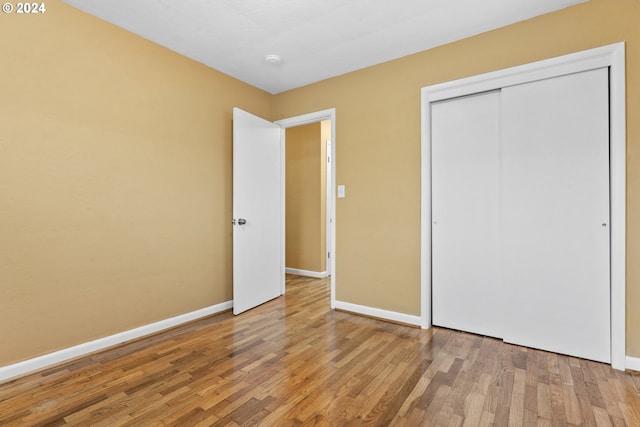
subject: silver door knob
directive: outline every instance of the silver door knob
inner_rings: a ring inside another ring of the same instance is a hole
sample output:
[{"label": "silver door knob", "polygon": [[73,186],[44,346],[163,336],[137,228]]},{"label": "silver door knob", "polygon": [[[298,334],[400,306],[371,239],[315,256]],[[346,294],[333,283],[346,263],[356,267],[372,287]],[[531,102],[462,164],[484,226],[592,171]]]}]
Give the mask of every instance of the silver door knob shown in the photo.
[{"label": "silver door knob", "polygon": [[245,219],[241,218],[238,219],[238,224],[241,225],[245,225],[247,221]]}]

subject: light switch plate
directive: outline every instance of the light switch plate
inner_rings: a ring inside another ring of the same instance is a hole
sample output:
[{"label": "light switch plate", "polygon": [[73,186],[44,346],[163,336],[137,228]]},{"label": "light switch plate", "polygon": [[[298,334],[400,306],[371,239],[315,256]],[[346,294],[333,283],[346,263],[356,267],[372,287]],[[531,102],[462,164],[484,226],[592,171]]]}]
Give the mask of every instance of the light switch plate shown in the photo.
[{"label": "light switch plate", "polygon": [[344,198],[345,196],[345,185],[338,185],[338,198]]}]

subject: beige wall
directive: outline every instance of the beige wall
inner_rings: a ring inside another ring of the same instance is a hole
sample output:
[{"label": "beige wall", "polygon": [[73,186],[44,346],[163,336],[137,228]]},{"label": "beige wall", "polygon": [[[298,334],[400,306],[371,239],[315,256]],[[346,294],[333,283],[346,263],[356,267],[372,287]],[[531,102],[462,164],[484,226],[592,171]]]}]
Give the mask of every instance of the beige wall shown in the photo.
[{"label": "beige wall", "polygon": [[337,183],[346,185],[346,198],[337,200],[336,296],[338,300],[415,315],[420,314],[420,87],[622,41],[627,41],[627,157],[628,161],[627,190],[627,354],[640,358],[640,264],[634,260],[640,259],[640,172],[640,16],[640,3],[636,0],[592,0],[583,4],[444,46],[277,95],[275,99],[275,118],[280,119],[329,108],[336,108]]},{"label": "beige wall", "polygon": [[272,118],[272,96],[56,1],[48,0],[46,14],[38,16],[5,15],[0,17],[0,52],[2,65],[0,90],[0,366],[5,365],[222,302],[231,300],[231,144],[232,106],[238,106],[266,118]]},{"label": "beige wall", "polygon": [[326,263],[324,253],[325,242],[324,205],[323,200],[324,196],[322,179],[324,162],[322,156],[321,123],[315,123],[286,129],[286,267],[317,272],[324,272]]}]

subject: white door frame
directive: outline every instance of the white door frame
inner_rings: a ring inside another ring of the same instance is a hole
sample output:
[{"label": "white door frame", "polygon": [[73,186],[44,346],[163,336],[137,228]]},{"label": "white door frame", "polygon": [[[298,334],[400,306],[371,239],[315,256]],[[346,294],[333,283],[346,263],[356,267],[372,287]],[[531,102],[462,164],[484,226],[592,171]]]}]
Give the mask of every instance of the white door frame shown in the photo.
[{"label": "white door frame", "polygon": [[626,366],[626,247],[626,137],[625,44],[621,42],[589,50],[479,75],[422,88],[421,97],[421,300],[421,327],[426,329],[431,326],[431,156],[430,106],[432,102],[498,89],[509,86],[609,66],[610,78],[610,148],[611,250],[611,366],[615,369],[624,370]]},{"label": "white door frame", "polygon": [[326,140],[326,162],[329,166],[326,171],[326,223],[325,227],[326,233],[325,240],[326,244],[325,247],[326,271],[328,276],[332,275],[331,260],[332,248],[332,235],[331,231],[333,228],[333,185],[332,187],[333,180],[332,165],[333,161],[332,146],[332,139]]},{"label": "white door frame", "polygon": [[[336,119],[335,108],[333,108],[275,121],[274,123],[278,125],[284,129],[327,120],[331,120],[331,188],[335,189],[336,163]],[[336,239],[335,200],[335,192],[331,191],[332,196],[331,207],[327,207],[333,220],[330,231],[331,235],[331,248],[327,248],[331,253],[330,263],[331,279],[331,309],[335,308],[336,256],[335,243]],[[283,205],[282,210],[282,259],[285,259],[285,181],[283,177],[282,194],[281,200]],[[285,177],[285,132],[282,132],[281,142],[282,170],[281,175]],[[283,280],[282,287],[282,294],[285,294],[285,284]]]}]

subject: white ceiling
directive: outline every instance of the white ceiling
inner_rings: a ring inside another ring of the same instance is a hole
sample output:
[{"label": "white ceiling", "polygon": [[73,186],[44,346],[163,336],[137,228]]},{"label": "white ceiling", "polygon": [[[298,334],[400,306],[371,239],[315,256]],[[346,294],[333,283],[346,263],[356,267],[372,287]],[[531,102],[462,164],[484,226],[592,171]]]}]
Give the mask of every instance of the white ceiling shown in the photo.
[{"label": "white ceiling", "polygon": [[[245,82],[274,94],[424,50],[586,1],[582,0],[273,0],[62,0],[71,5]],[[266,54],[279,54],[283,64],[276,66],[263,61]]]}]

